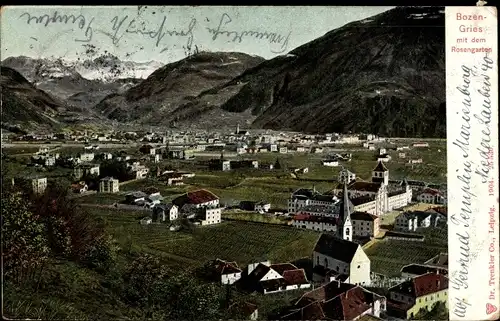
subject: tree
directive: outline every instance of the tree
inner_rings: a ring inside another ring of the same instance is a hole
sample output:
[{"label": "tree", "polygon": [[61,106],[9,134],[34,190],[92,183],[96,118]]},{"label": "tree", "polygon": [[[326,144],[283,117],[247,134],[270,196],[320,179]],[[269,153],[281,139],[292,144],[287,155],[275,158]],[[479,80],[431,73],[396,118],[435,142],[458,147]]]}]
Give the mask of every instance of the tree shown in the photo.
[{"label": "tree", "polygon": [[149,307],[163,302],[166,295],[165,291],[168,271],[158,258],[148,254],[141,254],[128,266],[124,274],[124,278],[126,285],[125,299],[130,302],[136,303]]},{"label": "tree", "polygon": [[280,158],[277,158],[275,163],[274,165],[274,169],[281,170],[282,168],[281,163],[279,159]]},{"label": "tree", "polygon": [[29,202],[19,193],[11,193],[2,195],[2,249],[2,254],[4,262],[4,275],[6,281],[20,282],[30,279],[39,268],[40,270],[48,257],[49,251],[45,228],[39,217],[32,212],[29,207]]}]

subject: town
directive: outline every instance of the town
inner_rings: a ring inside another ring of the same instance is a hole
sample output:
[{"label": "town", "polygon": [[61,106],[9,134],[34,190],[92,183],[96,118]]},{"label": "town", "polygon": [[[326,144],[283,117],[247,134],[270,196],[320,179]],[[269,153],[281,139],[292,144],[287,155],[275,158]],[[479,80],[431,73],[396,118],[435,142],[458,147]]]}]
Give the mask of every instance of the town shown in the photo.
[{"label": "town", "polygon": [[230,132],[177,130],[109,131],[88,130],[45,134],[17,134],[2,130],[2,172],[5,185],[22,186],[34,195],[43,195],[53,184],[67,189],[71,199],[93,216],[102,220],[121,248],[155,254],[170,268],[190,270],[196,282],[216,284],[232,292],[235,299],[226,308],[232,318],[252,320],[263,319],[299,320],[326,319],[340,320],[435,319],[447,314],[448,269],[447,228],[446,141],[438,139],[385,138],[370,134],[333,134],[316,135],[293,132],[246,129],[236,123]]}]

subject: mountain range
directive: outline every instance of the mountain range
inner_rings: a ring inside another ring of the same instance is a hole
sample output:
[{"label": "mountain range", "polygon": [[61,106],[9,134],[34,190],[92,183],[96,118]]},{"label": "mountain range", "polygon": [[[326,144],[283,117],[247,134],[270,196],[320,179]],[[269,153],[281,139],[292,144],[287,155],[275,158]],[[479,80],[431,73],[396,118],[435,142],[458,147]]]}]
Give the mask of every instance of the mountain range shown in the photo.
[{"label": "mountain range", "polygon": [[15,69],[35,86],[21,95],[24,100],[33,100],[30,95],[50,97],[55,103],[48,100],[37,109],[35,104],[12,111],[10,106],[20,106],[20,102],[13,102],[12,94],[19,98],[19,86],[4,87],[11,91],[2,100],[2,113],[9,115],[9,121],[21,123],[42,121],[59,110],[76,110],[97,121],[115,121],[125,124],[209,128],[235,127],[237,123],[256,128],[290,130],[314,133],[337,132],[362,132],[395,137],[445,137],[445,56],[444,9],[437,7],[398,7],[361,21],[353,22],[332,31],[283,55],[269,60],[239,52],[200,52],[179,61],[161,66],[156,62],[140,63],[124,62],[108,54],[91,60],[70,63],[57,59],[38,60],[25,57],[13,57],[2,60],[2,66],[11,67],[5,74],[2,67],[2,86],[20,78],[10,70]]}]

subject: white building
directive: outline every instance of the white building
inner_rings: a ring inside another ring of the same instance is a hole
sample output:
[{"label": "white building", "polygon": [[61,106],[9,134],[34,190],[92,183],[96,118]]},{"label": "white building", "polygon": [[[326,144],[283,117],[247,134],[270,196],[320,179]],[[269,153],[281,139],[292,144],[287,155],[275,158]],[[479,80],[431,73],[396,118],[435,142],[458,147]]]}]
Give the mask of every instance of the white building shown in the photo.
[{"label": "white building", "polygon": [[444,194],[440,191],[436,189],[429,188],[425,188],[417,197],[417,201],[419,202],[433,204],[446,204],[446,198]]},{"label": "white building", "polygon": [[171,202],[179,207],[183,213],[196,213],[196,216],[200,218],[201,225],[208,225],[221,223],[222,208],[220,205],[219,199],[216,195],[209,191],[204,189],[192,191],[178,197]]},{"label": "white building", "polygon": [[112,177],[106,177],[102,179],[101,179],[99,183],[99,192],[108,193],[115,193],[119,192],[119,180]]},{"label": "white building", "polygon": [[94,153],[81,153],[79,159],[83,162],[90,162],[94,160]]},{"label": "white building", "polygon": [[215,272],[220,279],[221,284],[226,285],[230,285],[241,279],[242,271],[235,262],[229,262],[218,259],[216,259],[213,264],[214,266]]},{"label": "white building", "polygon": [[45,177],[43,178],[35,178],[31,180],[33,193],[38,194],[43,194],[47,187],[47,178]]},{"label": "white building", "polygon": [[339,166],[339,162],[336,160],[323,160],[322,162],[323,166],[332,167],[337,167]]},{"label": "white building", "polygon": [[179,210],[177,206],[173,204],[159,204],[153,207],[153,219],[157,221],[164,222],[168,219],[169,222],[176,220],[178,217]]},{"label": "white building", "polygon": [[370,260],[359,244],[347,240],[341,239],[331,234],[322,234],[317,242],[313,252],[313,279],[319,282],[324,281],[328,282],[334,280],[340,280],[344,282],[359,285],[363,285],[367,286],[371,284],[370,273]]},{"label": "white building", "polygon": [[351,172],[347,169],[346,168],[342,168],[342,169],[339,173],[338,178],[338,182],[342,184],[345,183],[349,183],[355,180],[356,178],[356,177],[355,173]]},{"label": "white building", "polygon": [[266,294],[298,289],[309,288],[310,284],[306,276],[304,269],[298,269],[295,265],[288,263],[272,264],[268,261],[262,262],[249,264],[247,268],[247,282],[250,286],[250,289],[256,291]]}]

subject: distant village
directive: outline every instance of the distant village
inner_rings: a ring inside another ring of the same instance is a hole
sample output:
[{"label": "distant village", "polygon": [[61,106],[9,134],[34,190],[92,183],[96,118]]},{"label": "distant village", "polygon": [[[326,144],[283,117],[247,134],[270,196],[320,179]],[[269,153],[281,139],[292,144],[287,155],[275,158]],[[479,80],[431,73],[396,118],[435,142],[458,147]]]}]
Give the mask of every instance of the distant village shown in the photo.
[{"label": "distant village", "polygon": [[[30,166],[42,169],[36,177],[12,178],[12,184],[18,184],[18,180],[27,182],[35,193],[42,193],[48,186],[48,177],[44,176],[43,168],[59,167],[73,170],[72,184],[68,187],[74,195],[82,195],[92,192],[99,194],[121,194],[120,187],[124,182],[155,178],[161,185],[182,186],[185,180],[196,176],[196,170],[166,168],[159,165],[164,159],[194,161],[201,155],[210,158],[204,162],[207,170],[225,172],[247,169],[258,171],[281,171],[279,162],[263,162],[251,156],[259,153],[290,154],[322,154],[321,166],[337,168],[329,190],[319,190],[313,186],[295,190],[286,201],[287,208],[277,208],[267,200],[239,199],[237,204],[226,204],[214,193],[208,189],[192,190],[167,202],[159,189],[153,186],[123,194],[123,201],[115,203],[114,207],[139,208],[145,212],[137,225],[168,224],[170,231],[180,231],[183,220],[199,226],[221,224],[224,211],[235,209],[282,217],[287,220],[289,229],[307,229],[322,232],[312,253],[313,275],[309,280],[304,270],[289,262],[256,262],[245,267],[224,258],[214,258],[206,276],[222,284],[265,294],[301,289],[309,289],[293,304],[279,315],[281,320],[380,320],[387,316],[403,319],[413,319],[422,309],[430,310],[437,301],[447,306],[448,277],[448,254],[443,253],[423,264],[411,264],[401,270],[402,278],[389,286],[385,297],[368,289],[379,281],[371,269],[370,261],[362,246],[381,234],[381,219],[389,212],[406,208],[415,203],[426,203],[428,207],[422,210],[404,210],[395,218],[393,230],[385,232],[384,237],[419,242],[425,237],[414,232],[418,229],[447,228],[446,185],[409,179],[392,179],[387,165],[391,162],[390,150],[409,166],[422,163],[422,159],[407,157],[408,151],[427,147],[433,143],[416,141],[410,144],[402,145],[375,135],[346,135],[336,134],[314,135],[280,132],[254,132],[240,129],[238,125],[233,133],[181,132],[124,132],[104,133],[84,132],[18,135],[2,133],[2,142],[14,144],[37,143],[42,147],[30,157]],[[358,149],[374,151],[371,180],[362,180],[347,166]],[[258,319],[258,306],[250,303],[237,307],[251,320]],[[64,155],[56,146],[66,144],[80,144],[82,151],[74,155]],[[310,171],[308,167],[286,169],[288,177],[296,178]],[[106,175],[110,163],[121,164],[120,177]],[[108,151],[110,145],[122,145],[113,152]],[[130,149],[135,149],[139,152],[129,156]],[[232,159],[240,155],[248,157]]]}]

